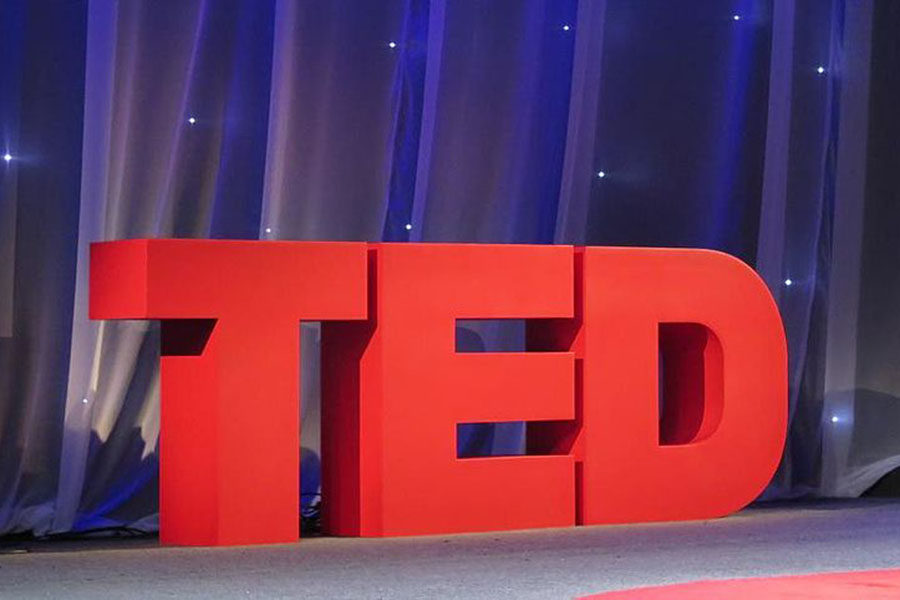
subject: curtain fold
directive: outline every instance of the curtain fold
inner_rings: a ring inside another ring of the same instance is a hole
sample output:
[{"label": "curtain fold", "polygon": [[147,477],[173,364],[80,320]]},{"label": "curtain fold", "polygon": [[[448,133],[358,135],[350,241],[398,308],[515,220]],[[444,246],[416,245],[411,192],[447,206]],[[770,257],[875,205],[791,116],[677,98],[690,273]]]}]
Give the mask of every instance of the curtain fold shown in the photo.
[{"label": "curtain fold", "polygon": [[[892,302],[899,297],[889,259],[900,257],[886,224],[897,216],[888,165],[898,155],[886,132],[896,88],[889,66],[897,46],[873,18],[900,25],[899,11],[870,0],[696,0],[689,11],[667,0],[339,0],[323,3],[268,0],[149,2],[94,0],[51,10],[28,0],[7,0],[0,8],[0,152],[11,156],[0,164],[0,534],[30,530],[37,534],[123,525],[156,528],[159,329],[155,323],[87,321],[87,267],[90,242],[139,237],[694,246],[725,250],[756,266],[781,307],[790,350],[790,434],[781,466],[764,498],[859,494],[900,463],[900,448],[879,415],[892,415],[898,390]],[[318,490],[318,327],[304,323],[298,332],[302,350],[302,489],[304,505]],[[522,346],[522,323],[466,322],[458,332],[460,350]],[[462,453],[514,453],[523,451],[522,425],[472,427],[461,438]]]}]

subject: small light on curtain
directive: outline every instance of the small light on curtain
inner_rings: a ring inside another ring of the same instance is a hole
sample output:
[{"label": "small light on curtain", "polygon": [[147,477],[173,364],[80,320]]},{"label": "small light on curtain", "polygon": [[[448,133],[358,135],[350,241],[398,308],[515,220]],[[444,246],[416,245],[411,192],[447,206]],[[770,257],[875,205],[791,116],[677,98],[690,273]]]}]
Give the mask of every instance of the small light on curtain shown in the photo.
[{"label": "small light on curtain", "polygon": [[81,399],[83,404],[87,404],[88,403],[88,399],[89,398],[85,397]]},{"label": "small light on curtain", "polygon": [[816,72],[821,75],[822,74],[824,74],[826,70],[825,69],[823,66],[819,66],[818,68],[817,66]]},{"label": "small light on curtain", "polygon": [[597,172],[597,178],[599,178],[601,179],[606,177],[606,173],[602,170]]},{"label": "small light on curtain", "polygon": [[188,118],[188,123],[192,125],[196,123],[196,119],[192,116]]},{"label": "small light on curtain", "polygon": [[737,14],[734,14],[732,18],[733,18],[734,21],[740,21],[741,19],[741,15]]},{"label": "small light on curtain", "polygon": [[8,163],[13,159],[12,155],[7,152],[7,153],[3,155],[3,160]]},{"label": "small light on curtain", "polygon": [[791,286],[793,283],[792,279],[788,278],[784,280],[784,285],[787,286]]},{"label": "small light on curtain", "polygon": [[408,231],[412,229],[412,224],[408,223],[405,225],[405,229],[408,230]]},{"label": "small light on curtain", "polygon": [[265,229],[265,233],[267,234],[271,234],[272,232],[272,228],[270,227],[266,227]]},{"label": "small light on curtain", "polygon": [[396,48],[397,44],[393,41],[391,41],[388,43],[388,47],[392,49]]},{"label": "small light on curtain", "polygon": [[563,31],[569,31],[571,29],[570,25],[567,24],[562,27]]},{"label": "small light on curtain", "polygon": [[838,423],[840,420],[841,419],[837,416],[835,415],[831,417],[831,422],[834,423]]}]

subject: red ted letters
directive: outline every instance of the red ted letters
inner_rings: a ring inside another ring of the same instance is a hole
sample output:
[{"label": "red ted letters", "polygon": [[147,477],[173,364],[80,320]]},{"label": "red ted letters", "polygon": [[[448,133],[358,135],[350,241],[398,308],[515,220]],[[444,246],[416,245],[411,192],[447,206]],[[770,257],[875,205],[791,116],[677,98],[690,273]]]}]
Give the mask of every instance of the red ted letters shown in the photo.
[{"label": "red ted letters", "polygon": [[[787,420],[786,345],[778,311],[762,280],[739,260],[712,251],[558,246],[170,240],[132,240],[92,245],[90,316],[94,319],[161,319],[160,535],[164,544],[217,545],[287,542],[298,538],[299,408],[299,320],[322,321],[322,441],[324,526],[329,533],[354,536],[386,536],[715,517],[733,512],[754,499],[770,479],[782,452]],[[472,353],[454,352],[457,319],[526,319],[528,352]],[[456,440],[459,423],[526,421],[527,455],[459,458]]]}]

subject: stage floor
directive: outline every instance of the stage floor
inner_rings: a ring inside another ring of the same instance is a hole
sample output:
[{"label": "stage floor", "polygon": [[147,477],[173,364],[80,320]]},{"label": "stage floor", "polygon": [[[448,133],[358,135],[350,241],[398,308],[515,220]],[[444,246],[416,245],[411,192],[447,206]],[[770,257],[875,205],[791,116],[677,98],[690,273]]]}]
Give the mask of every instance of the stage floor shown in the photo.
[{"label": "stage floor", "polygon": [[155,539],[70,542],[43,542],[16,544],[28,553],[0,555],[0,598],[123,598],[127,597],[230,598],[571,598],[611,590],[698,580],[900,567],[900,501],[855,500],[754,507],[728,518],[711,521],[562,529],[417,538],[369,539],[312,538],[291,545],[231,548],[160,548]]}]

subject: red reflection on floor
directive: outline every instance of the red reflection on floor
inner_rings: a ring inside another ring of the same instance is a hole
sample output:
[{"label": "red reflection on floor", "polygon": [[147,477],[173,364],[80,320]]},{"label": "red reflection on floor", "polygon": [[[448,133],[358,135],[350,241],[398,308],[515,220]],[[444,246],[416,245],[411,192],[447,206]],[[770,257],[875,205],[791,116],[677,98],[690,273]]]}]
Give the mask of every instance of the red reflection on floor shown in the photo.
[{"label": "red reflection on floor", "polygon": [[603,593],[584,597],[580,600],[760,600],[869,600],[900,599],[900,569],[889,570],[867,571],[796,576],[708,581]]}]

